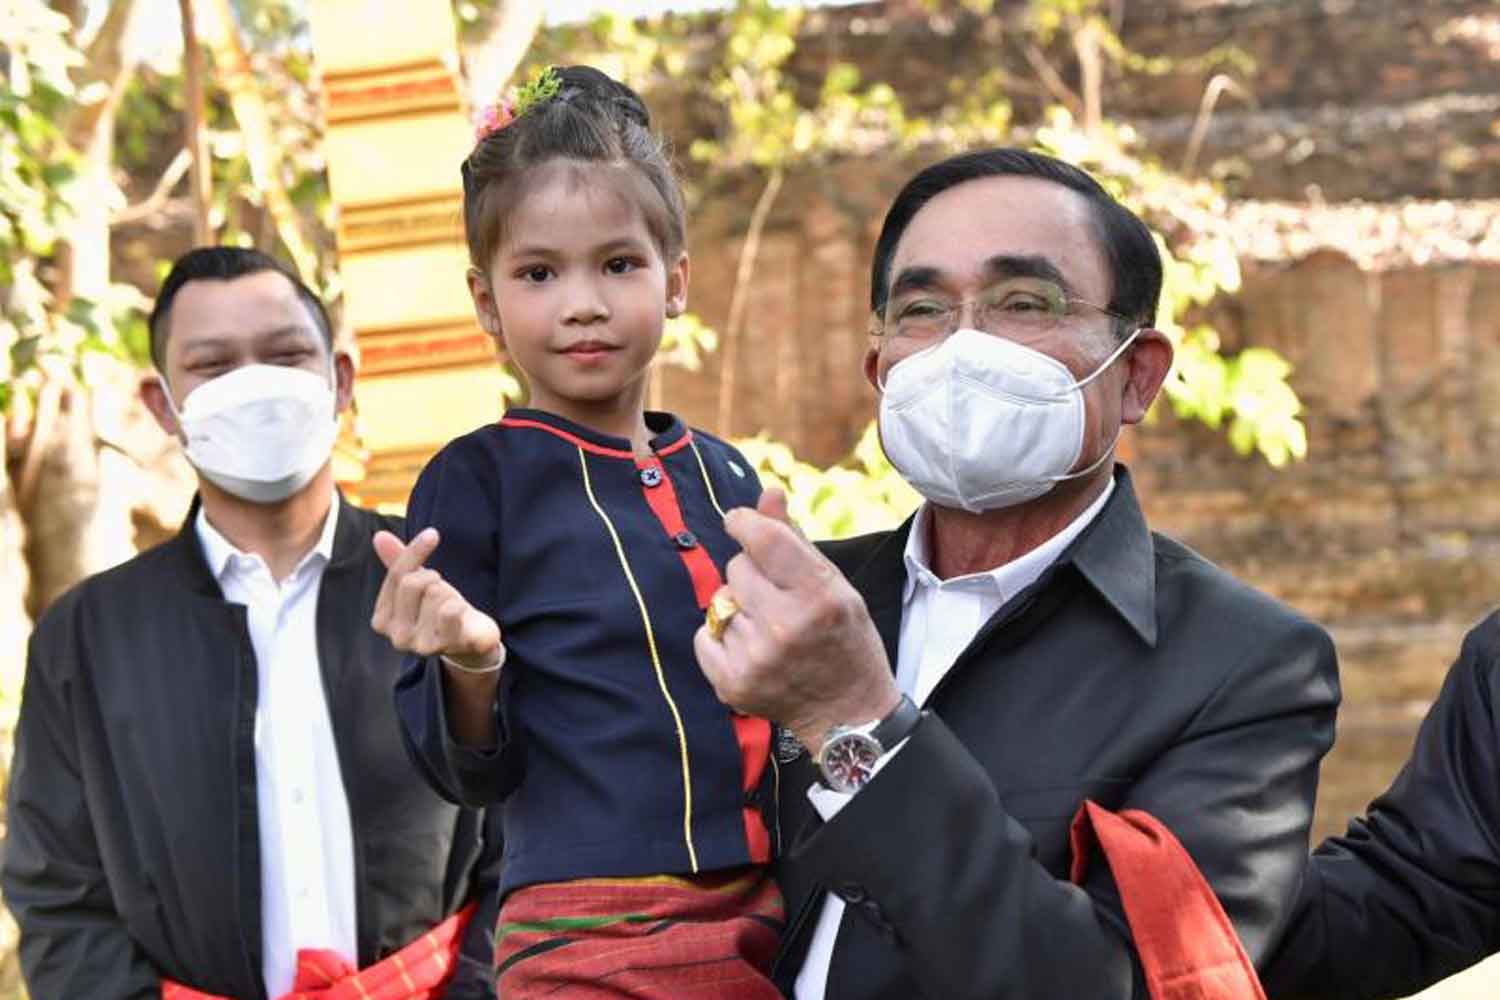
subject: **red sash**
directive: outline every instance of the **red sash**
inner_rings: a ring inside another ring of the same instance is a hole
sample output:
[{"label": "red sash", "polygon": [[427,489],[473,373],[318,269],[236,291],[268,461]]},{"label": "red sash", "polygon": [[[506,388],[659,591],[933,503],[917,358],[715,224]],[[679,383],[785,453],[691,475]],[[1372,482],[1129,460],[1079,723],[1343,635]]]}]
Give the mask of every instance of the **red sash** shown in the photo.
[{"label": "red sash", "polygon": [[1096,842],[1113,874],[1153,1000],[1266,1000],[1258,978],[1224,910],[1186,850],[1166,826],[1145,812],[1130,809],[1114,814],[1087,799],[1073,820],[1070,836],[1073,856],[1072,882],[1082,885],[1093,846]]},{"label": "red sash", "polygon": [[[278,1000],[430,1000],[447,983],[458,954],[464,930],[475,907],[471,904],[398,951],[364,970],[357,970],[336,954],[328,951],[306,949],[298,951],[296,976],[292,990]],[[162,980],[162,1000],[230,1000],[167,980]]]}]

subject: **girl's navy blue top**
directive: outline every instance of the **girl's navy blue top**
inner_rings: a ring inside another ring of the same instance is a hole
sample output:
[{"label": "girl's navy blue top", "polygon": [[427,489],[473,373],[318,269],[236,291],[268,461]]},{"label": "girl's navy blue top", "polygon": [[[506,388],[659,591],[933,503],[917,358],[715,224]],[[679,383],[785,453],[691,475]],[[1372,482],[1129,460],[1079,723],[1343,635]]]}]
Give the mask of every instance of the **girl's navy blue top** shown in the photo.
[{"label": "girl's navy blue top", "polygon": [[503,889],[587,877],[699,872],[769,861],[773,847],[776,772],[768,722],[736,715],[719,702],[696,662],[691,642],[727,562],[739,549],[722,527],[723,511],[756,504],[761,488],[750,463],[731,446],[664,413],[647,413],[653,455],[637,459],[628,440],[605,435],[541,410],[512,409],[500,421],[453,440],[425,467],[410,498],[406,521],[408,536],[435,525],[442,537],[428,564],[499,624],[507,654],[497,697],[495,746],[481,751],[456,745],[446,725],[442,666],[435,657],[410,659],[396,688],[397,708],[407,743],[423,776],[447,799],[476,806],[503,802],[504,847]]}]

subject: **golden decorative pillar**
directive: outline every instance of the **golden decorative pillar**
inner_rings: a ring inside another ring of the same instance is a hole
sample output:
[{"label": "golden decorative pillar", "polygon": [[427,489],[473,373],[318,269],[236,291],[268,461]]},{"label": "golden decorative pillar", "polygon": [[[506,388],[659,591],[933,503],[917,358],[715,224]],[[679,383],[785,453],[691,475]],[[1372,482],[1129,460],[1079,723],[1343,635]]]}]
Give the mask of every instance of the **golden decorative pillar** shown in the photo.
[{"label": "golden decorative pillar", "polygon": [[463,235],[459,164],[472,147],[472,129],[459,85],[456,39],[448,5],[392,0],[313,0],[309,9],[316,60],[322,73],[327,125],[325,147],[331,190],[338,212],[337,243],[344,286],[344,317],[355,334],[360,358],[356,397],[362,443],[369,454],[363,478],[345,487],[365,504],[400,507],[425,460],[447,440],[499,417],[506,378],[496,361],[496,346],[475,322],[465,285],[468,260]]}]

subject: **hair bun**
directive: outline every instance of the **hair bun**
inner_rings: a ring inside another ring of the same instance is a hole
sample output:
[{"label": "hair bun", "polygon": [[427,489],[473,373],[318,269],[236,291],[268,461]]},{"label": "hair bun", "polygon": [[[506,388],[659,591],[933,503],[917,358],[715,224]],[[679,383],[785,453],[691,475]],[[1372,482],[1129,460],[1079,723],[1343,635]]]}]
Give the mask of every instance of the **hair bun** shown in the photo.
[{"label": "hair bun", "polygon": [[618,114],[644,128],[650,128],[649,113],[643,101],[632,89],[591,66],[578,65],[559,68],[557,72],[562,82],[558,97],[563,100],[573,100],[580,99],[596,101]]}]

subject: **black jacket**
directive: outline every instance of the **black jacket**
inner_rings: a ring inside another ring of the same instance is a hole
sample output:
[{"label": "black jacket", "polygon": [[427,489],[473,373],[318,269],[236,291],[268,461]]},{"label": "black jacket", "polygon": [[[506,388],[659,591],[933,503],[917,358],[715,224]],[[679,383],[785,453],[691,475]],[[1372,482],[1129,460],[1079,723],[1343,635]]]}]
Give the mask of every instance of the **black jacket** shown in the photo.
[{"label": "black jacket", "polygon": [[1326,998],[1338,1000],[1407,996],[1500,950],[1500,722],[1496,689],[1500,684],[1500,614],[1492,614],[1468,634],[1438,698],[1420,727],[1413,753],[1387,792],[1372,802],[1365,817],[1353,820],[1344,836],[1327,839],[1312,856],[1289,932],[1265,974],[1268,995],[1274,998]]},{"label": "black jacket", "polygon": [[[1138,965],[1107,865],[1094,863],[1084,888],[1069,885],[1069,823],[1085,796],[1112,810],[1141,808],[1166,824],[1185,845],[1222,901],[1253,960],[1264,955],[1280,934],[1305,856],[1319,761],[1331,744],[1338,693],[1334,651],[1325,631],[1214,567],[1176,542],[1149,532],[1126,473],[1117,472],[1117,489],[1095,521],[1039,580],[1000,609],[963,652],[928,700],[930,711],[900,753],[830,822],[823,825],[804,794],[815,776],[806,754],[782,772],[782,814],[791,845],[779,868],[791,925],[775,974],[788,990],[805,955],[825,887],[849,902],[833,954],[827,1000],[1110,998],[1145,997]],[[826,551],[864,596],[894,664],[900,625],[907,523],[899,531],[826,545]]]},{"label": "black jacket", "polygon": [[[194,527],[196,506],[176,538],[80,584],[47,609],[31,639],[9,791],[8,829],[0,885],[21,929],[21,959],[31,995],[41,1000],[155,998],[163,975],[203,990],[249,1000],[263,998],[257,791],[253,737],[257,687],[256,664],[243,606],[225,601],[207,566]],[[402,659],[368,624],[383,570],[369,540],[381,527],[399,531],[400,523],[341,502],[331,560],[324,572],[316,611],[320,664],[350,810],[355,858],[358,956],[361,967],[397,950],[477,895],[493,928],[500,844],[486,844],[483,813],[445,804],[419,779],[403,748],[390,693]],[[490,938],[481,916],[465,940],[465,957],[448,997],[493,997]]]}]

